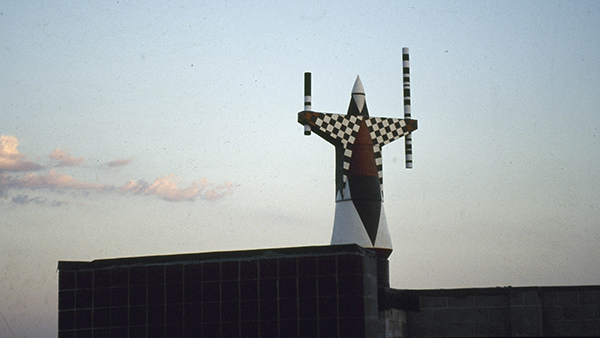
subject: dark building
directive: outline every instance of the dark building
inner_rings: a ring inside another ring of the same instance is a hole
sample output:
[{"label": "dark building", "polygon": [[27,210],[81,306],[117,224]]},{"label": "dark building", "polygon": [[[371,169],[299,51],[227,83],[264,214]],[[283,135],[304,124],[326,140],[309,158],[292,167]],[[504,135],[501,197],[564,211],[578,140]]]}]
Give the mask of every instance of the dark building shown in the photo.
[{"label": "dark building", "polygon": [[398,290],[389,288],[386,260],[378,260],[374,251],[355,245],[325,246],[107,259],[88,262],[59,262],[59,337],[348,337],[517,336],[600,335],[600,286],[497,288],[438,290]]},{"label": "dark building", "polygon": [[59,337],[299,337],[376,337],[384,331],[378,312],[377,259],[374,252],[355,245],[329,246],[177,255],[96,260],[91,262],[59,262]]}]

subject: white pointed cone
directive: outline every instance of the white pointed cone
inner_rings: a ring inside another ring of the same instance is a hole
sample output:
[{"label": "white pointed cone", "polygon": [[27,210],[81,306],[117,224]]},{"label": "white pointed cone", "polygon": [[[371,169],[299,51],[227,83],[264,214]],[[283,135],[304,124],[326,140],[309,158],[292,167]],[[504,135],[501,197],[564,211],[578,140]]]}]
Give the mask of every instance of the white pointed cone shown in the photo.
[{"label": "white pointed cone", "polygon": [[364,88],[359,75],[358,74],[354,85],[352,91],[352,97],[354,100],[356,104],[359,111],[359,113],[363,109],[365,101],[365,93]]},{"label": "white pointed cone", "polygon": [[352,94],[365,94],[364,88],[359,75],[357,75],[357,77],[355,81],[355,83],[352,90]]}]

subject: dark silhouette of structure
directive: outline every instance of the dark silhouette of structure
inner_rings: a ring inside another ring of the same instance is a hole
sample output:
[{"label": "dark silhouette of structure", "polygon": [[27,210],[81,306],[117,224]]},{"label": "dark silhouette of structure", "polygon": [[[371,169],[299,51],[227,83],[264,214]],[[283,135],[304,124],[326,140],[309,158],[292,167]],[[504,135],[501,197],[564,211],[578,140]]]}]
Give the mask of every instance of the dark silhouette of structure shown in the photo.
[{"label": "dark silhouette of structure", "polygon": [[402,290],[389,288],[387,271],[373,250],[354,245],[305,247],[107,259],[88,262],[59,262],[59,337],[431,337],[454,336],[488,337],[499,336],[594,336],[600,334],[600,286],[487,288],[439,290]]}]

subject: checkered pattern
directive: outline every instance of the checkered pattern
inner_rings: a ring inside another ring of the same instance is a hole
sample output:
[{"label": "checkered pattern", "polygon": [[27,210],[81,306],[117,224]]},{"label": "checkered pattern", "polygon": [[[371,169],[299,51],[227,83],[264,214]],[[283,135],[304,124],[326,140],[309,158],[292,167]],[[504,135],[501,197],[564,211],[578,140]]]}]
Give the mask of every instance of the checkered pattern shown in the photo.
[{"label": "checkered pattern", "polygon": [[308,123],[313,127],[317,127],[313,131],[337,147],[343,147],[344,151],[343,156],[343,170],[342,187],[338,187],[338,191],[343,191],[347,181],[347,175],[350,165],[353,146],[362,121],[364,120],[374,144],[374,154],[383,196],[383,167],[381,148],[385,145],[410,133],[407,129],[405,120],[394,118],[383,118],[325,113],[307,112],[301,112],[303,115],[301,119]]},{"label": "checkered pattern", "polygon": [[380,181],[381,191],[383,198],[383,167],[381,149],[384,145],[391,143],[391,142],[409,134],[407,129],[405,120],[394,118],[382,118],[372,117],[374,118],[369,118],[365,121],[374,144],[374,151],[376,164],[378,172],[378,176]]},{"label": "checkered pattern", "polygon": [[342,187],[336,187],[342,197],[347,181],[347,175],[350,165],[353,145],[360,127],[362,121],[364,117],[362,116],[334,114],[328,113],[320,113],[308,112],[304,117],[309,120],[310,125],[317,128],[314,132],[336,146],[344,148],[342,166],[343,170],[342,183]]},{"label": "checkered pattern", "polygon": [[353,116],[325,113],[313,113],[311,120],[320,131],[328,136],[332,139],[344,143],[353,144],[360,127],[360,124],[363,118],[362,116]]},{"label": "checkered pattern", "polygon": [[374,152],[376,165],[378,172],[378,176],[380,183],[382,198],[383,196],[383,164],[382,157],[381,148],[379,145],[375,145],[374,148]]},{"label": "checkered pattern", "polygon": [[374,117],[366,120],[366,125],[369,127],[370,135],[373,140],[374,145],[384,146],[385,145],[410,133],[408,132],[406,127],[406,123],[403,119],[389,118],[378,118]]}]

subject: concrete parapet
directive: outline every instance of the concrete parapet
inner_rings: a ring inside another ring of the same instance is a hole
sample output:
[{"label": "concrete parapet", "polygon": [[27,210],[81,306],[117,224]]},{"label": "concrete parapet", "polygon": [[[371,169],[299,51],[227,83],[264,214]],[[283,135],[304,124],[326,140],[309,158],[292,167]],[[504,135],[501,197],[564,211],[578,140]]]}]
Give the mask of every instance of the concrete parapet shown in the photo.
[{"label": "concrete parapet", "polygon": [[429,290],[405,290],[419,297],[420,311],[407,312],[408,337],[476,336],[480,337],[507,336],[600,336],[600,286],[568,286],[564,287],[515,287]]}]

